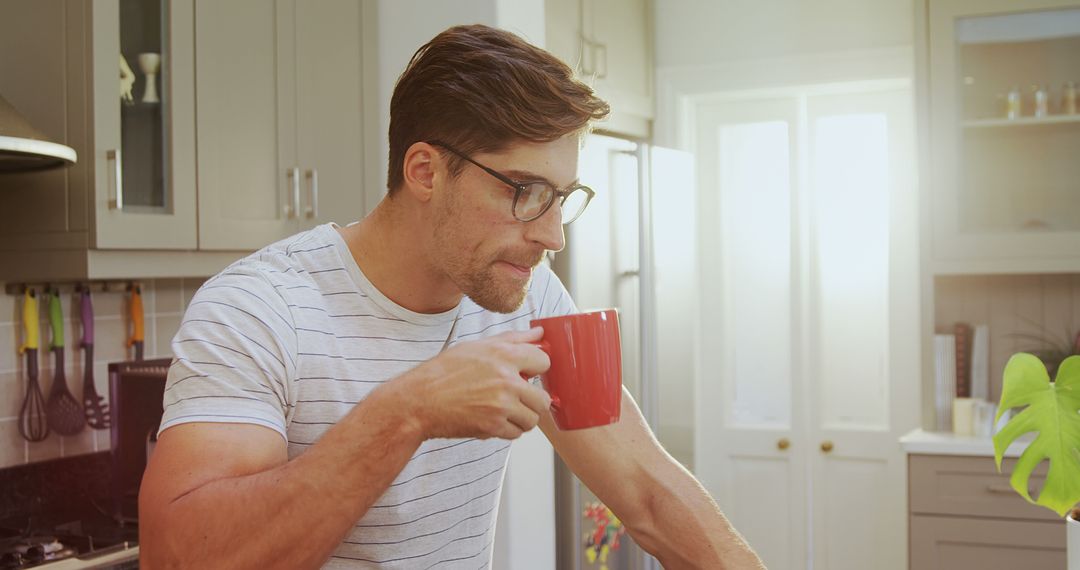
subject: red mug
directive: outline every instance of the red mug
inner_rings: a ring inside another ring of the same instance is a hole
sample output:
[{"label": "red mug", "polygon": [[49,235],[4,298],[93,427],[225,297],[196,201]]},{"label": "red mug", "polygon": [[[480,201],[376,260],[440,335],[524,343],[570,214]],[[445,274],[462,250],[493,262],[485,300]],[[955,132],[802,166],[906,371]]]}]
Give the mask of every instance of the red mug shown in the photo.
[{"label": "red mug", "polygon": [[550,357],[551,367],[541,377],[544,388],[551,396],[551,412],[559,430],[573,430],[610,424],[618,421],[620,417],[622,388],[621,377],[621,347],[617,312],[614,308],[582,313],[532,320],[530,326],[544,328],[544,336],[538,344]]}]

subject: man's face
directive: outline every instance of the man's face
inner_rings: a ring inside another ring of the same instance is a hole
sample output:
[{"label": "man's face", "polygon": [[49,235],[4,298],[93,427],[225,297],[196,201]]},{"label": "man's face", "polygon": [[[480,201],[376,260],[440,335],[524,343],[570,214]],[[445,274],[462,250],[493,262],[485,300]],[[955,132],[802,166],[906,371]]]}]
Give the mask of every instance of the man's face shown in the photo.
[{"label": "man's face", "polygon": [[[507,314],[520,307],[525,297],[534,267],[540,262],[546,250],[559,251],[564,245],[561,214],[557,202],[537,220],[520,222],[511,214],[515,190],[479,168],[466,162],[460,175],[439,189],[434,198],[433,261],[462,292],[483,308]],[[481,153],[470,155],[472,159],[516,181],[546,180],[561,189],[576,181],[579,137],[572,135],[549,143],[518,143],[499,153]]]}]

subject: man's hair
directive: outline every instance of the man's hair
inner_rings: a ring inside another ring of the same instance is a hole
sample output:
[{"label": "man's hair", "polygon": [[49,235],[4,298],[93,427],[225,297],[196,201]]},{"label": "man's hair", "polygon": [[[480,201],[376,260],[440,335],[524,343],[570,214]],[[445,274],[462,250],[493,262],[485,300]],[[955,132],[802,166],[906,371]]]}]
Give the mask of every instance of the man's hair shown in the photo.
[{"label": "man's hair", "polygon": [[[464,153],[498,152],[519,141],[550,142],[576,132],[584,133],[592,121],[601,119],[609,113],[609,104],[596,96],[589,86],[574,78],[572,70],[555,56],[526,42],[515,34],[482,25],[468,25],[449,28],[418,49],[396,84],[390,106],[388,189],[392,193],[404,183],[403,164],[406,151],[415,142],[439,140]],[[457,176],[465,165],[461,159],[440,149],[447,158],[451,176]]]}]

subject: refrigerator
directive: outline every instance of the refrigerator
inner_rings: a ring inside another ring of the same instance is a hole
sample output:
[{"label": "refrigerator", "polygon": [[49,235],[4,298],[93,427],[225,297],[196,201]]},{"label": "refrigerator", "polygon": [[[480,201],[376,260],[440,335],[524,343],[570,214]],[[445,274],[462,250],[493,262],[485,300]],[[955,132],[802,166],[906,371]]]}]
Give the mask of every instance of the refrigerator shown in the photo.
[{"label": "refrigerator", "polygon": [[[566,248],[552,258],[552,265],[581,310],[615,307],[619,310],[623,363],[623,382],[662,444],[672,456],[692,470],[694,386],[697,375],[698,285],[696,235],[697,203],[693,177],[693,158],[687,153],[593,133],[587,137],[579,157],[579,180],[597,193],[583,216],[566,228]],[[556,559],[559,570],[644,570],[661,568],[658,562],[638,547],[597,497],[556,456]]]}]

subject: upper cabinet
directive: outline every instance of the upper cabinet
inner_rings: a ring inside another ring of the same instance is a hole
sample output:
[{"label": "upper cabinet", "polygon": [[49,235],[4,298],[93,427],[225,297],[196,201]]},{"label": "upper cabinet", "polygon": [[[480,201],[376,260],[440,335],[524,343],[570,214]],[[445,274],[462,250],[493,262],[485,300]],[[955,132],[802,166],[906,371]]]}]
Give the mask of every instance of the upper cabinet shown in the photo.
[{"label": "upper cabinet", "polygon": [[937,273],[1080,272],[1080,100],[1080,3],[1060,0],[929,0],[926,5],[926,64],[921,76],[928,88],[923,108],[928,142],[924,172],[932,222],[932,269]]},{"label": "upper cabinet", "polygon": [[362,161],[362,88],[361,3],[351,0],[234,0],[227,2],[200,0],[196,2],[196,79],[200,247],[204,249],[253,249],[325,221],[348,222],[363,215]]},{"label": "upper cabinet", "polygon": [[362,126],[363,122],[364,49],[363,15],[369,4],[347,0],[231,0],[227,3],[201,0],[13,0],[6,3],[0,23],[0,91],[36,125],[78,151],[79,163],[65,170],[0,176],[0,281],[17,281],[134,277],[206,276],[254,249],[325,221],[350,221],[364,215]]},{"label": "upper cabinet", "polygon": [[547,0],[545,4],[546,18],[546,48],[572,67],[581,79],[593,86],[599,95],[611,104],[612,115],[597,126],[600,131],[642,139],[650,138],[654,107],[652,4],[651,0]]}]

